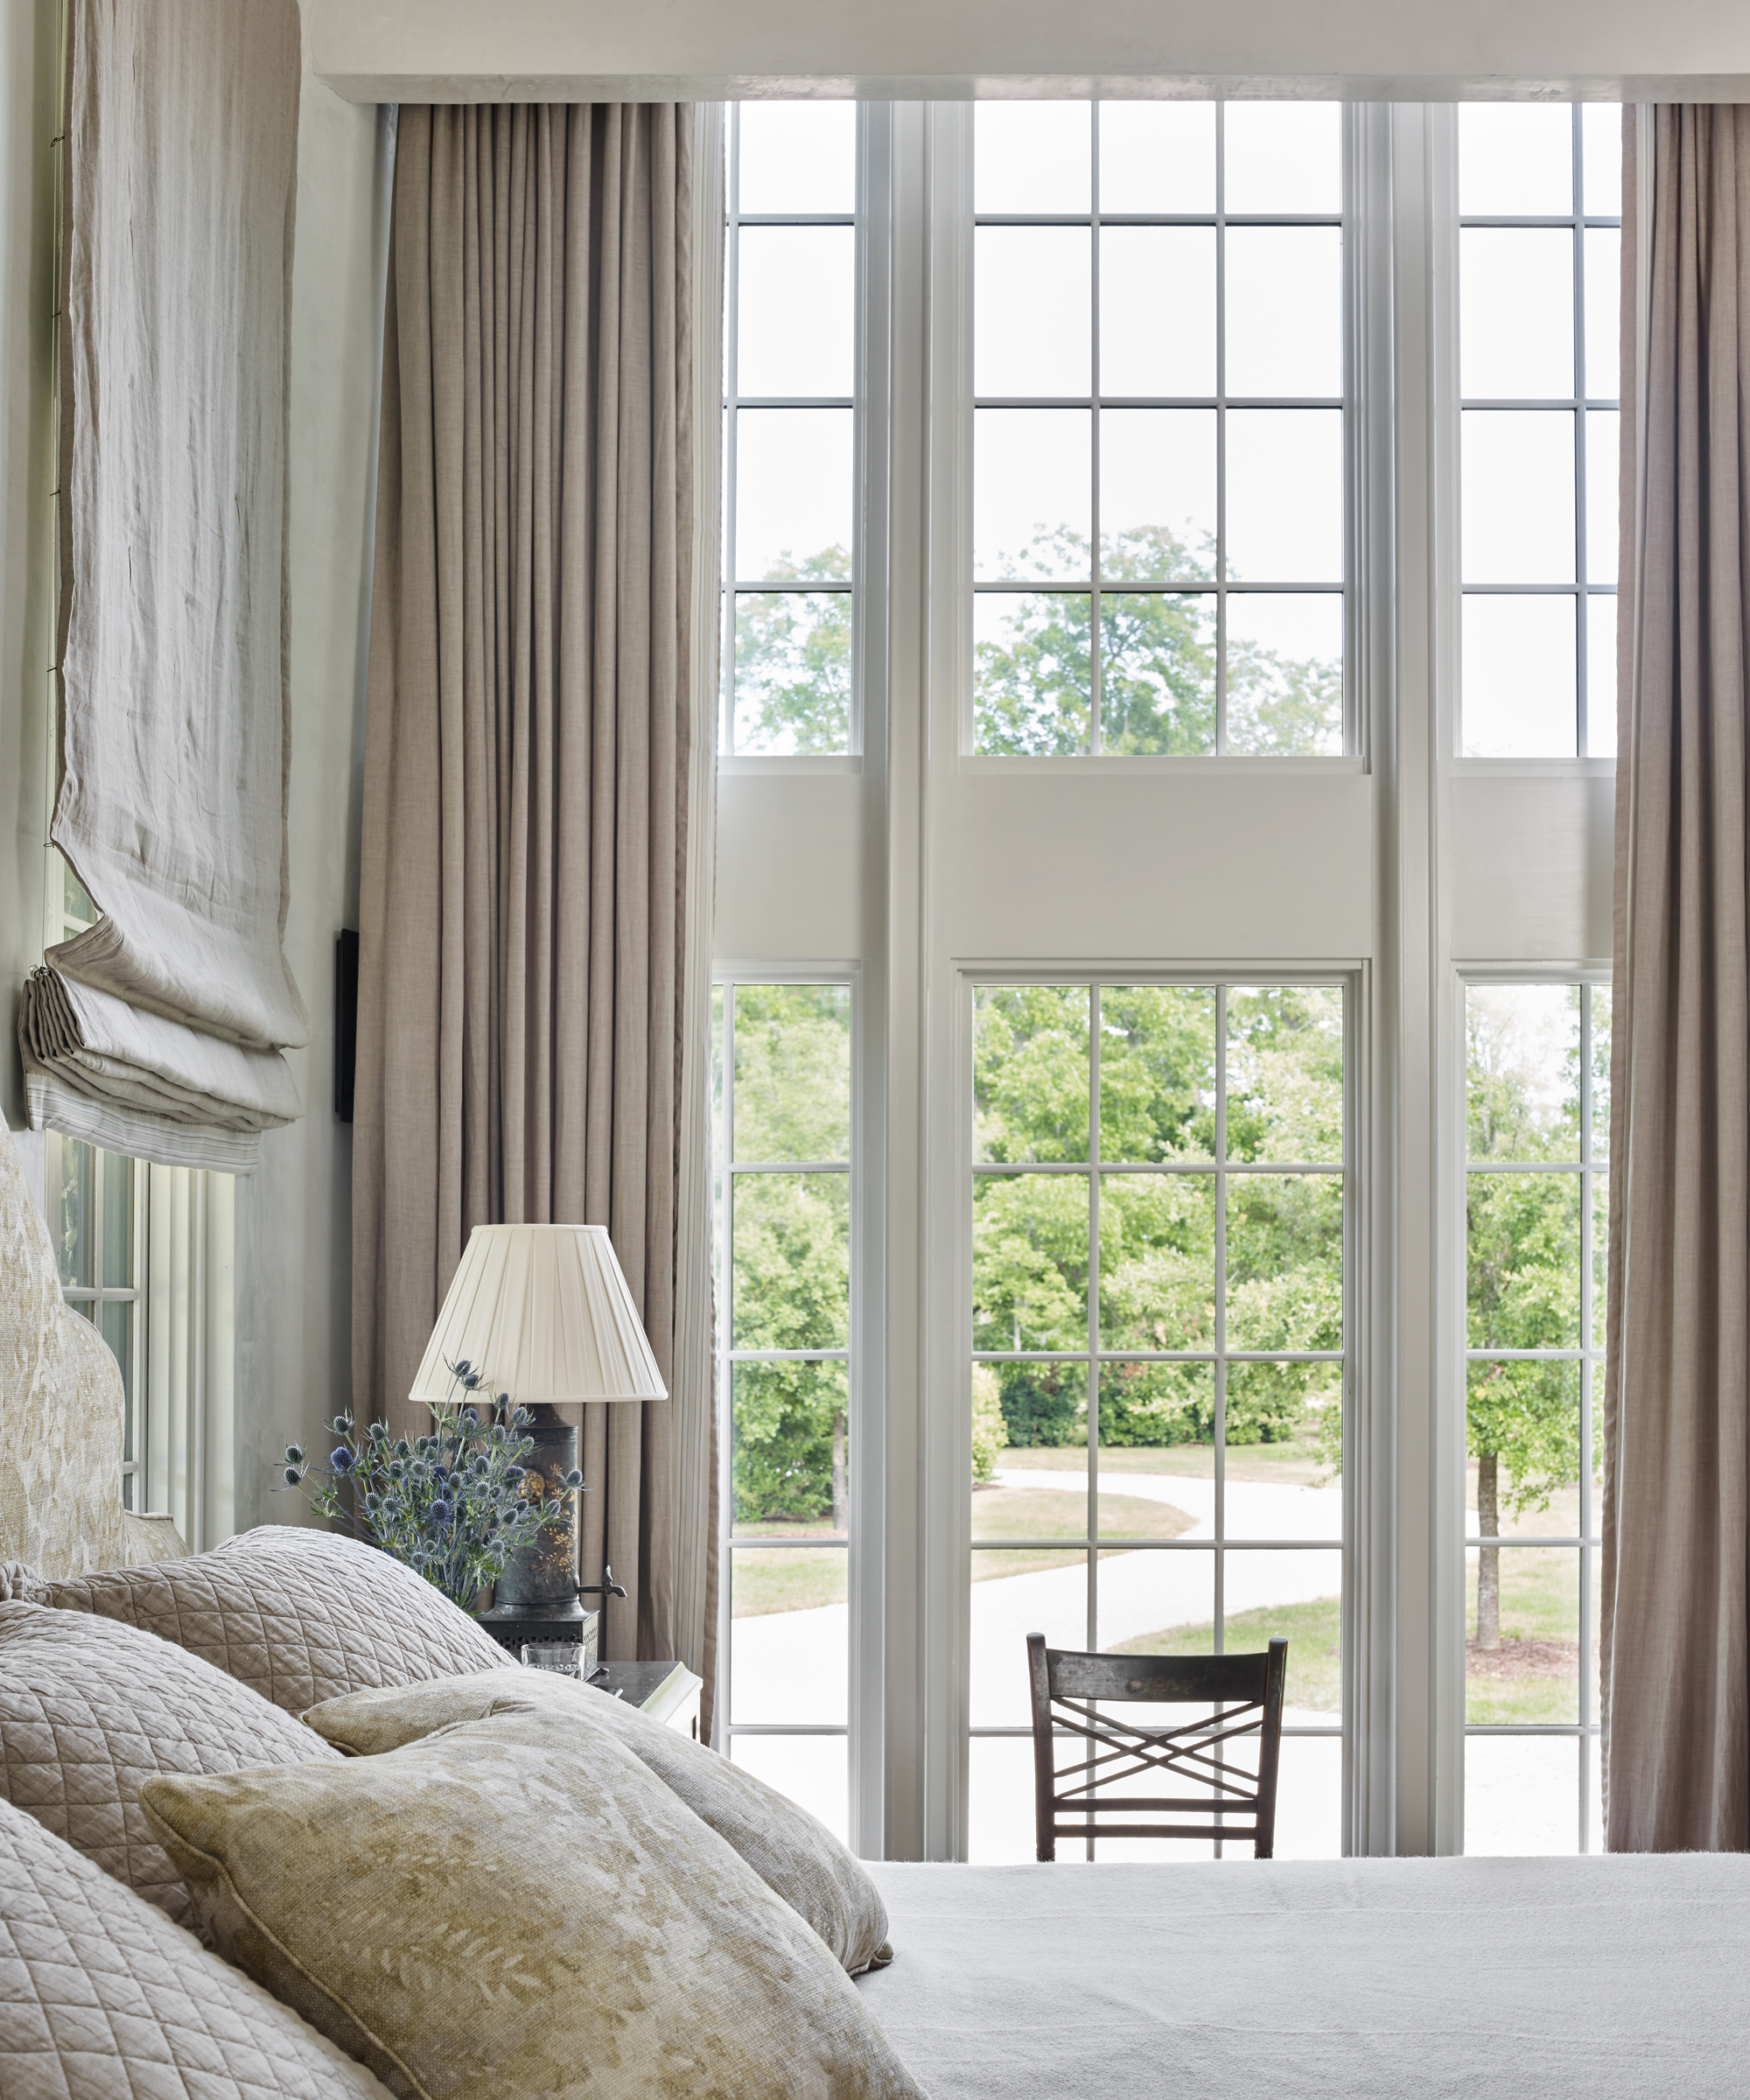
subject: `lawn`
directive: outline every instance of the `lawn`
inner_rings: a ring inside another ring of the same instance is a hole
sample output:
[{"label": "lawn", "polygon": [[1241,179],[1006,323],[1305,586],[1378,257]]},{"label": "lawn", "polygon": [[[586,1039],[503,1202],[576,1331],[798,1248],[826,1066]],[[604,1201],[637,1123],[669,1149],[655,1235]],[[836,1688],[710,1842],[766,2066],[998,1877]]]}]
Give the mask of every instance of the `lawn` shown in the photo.
[{"label": "lawn", "polygon": [[[1501,1648],[1489,1653],[1475,1647],[1478,1553],[1466,1555],[1466,1720],[1474,1724],[1573,1722],[1578,1719],[1578,1555],[1571,1550],[1533,1550],[1501,1551]],[[1593,1662],[1593,1712],[1596,1716],[1596,1657]]]},{"label": "lawn", "polygon": [[[1264,1648],[1270,1637],[1281,1635],[1289,1641],[1285,1704],[1298,1710],[1335,1714],[1340,1712],[1340,1599],[1335,1597],[1245,1611],[1228,1616],[1223,1647],[1228,1653],[1254,1652]],[[1120,1654],[1208,1655],[1214,1653],[1213,1624],[1175,1627],[1120,1643],[1114,1651]]]},{"label": "lawn", "polygon": [[[1226,1452],[1226,1476],[1228,1480],[1292,1485],[1332,1485],[1336,1480],[1321,1460],[1316,1441],[1306,1438],[1270,1445],[1229,1446]],[[1161,1447],[1103,1446],[1098,1454],[1101,1477],[1129,1473],[1166,1474],[1205,1479],[1214,1478],[1214,1450],[1211,1444],[1185,1444]],[[997,1463],[1001,1470],[1085,1471],[1086,1446],[1010,1446],[1000,1452]]]},{"label": "lawn", "polygon": [[[1084,1538],[1088,1511],[1084,1494],[1054,1488],[995,1487],[974,1490],[971,1533],[976,1540]],[[1106,1536],[1133,1539],[1173,1539],[1191,1528],[1195,1519],[1171,1505],[1133,1496],[1102,1494],[1098,1498],[1100,1530]],[[1061,1553],[1039,1550],[977,1550],[972,1556],[972,1580],[980,1581],[1072,1564],[1085,1558],[1082,1550],[1067,1547]]]}]

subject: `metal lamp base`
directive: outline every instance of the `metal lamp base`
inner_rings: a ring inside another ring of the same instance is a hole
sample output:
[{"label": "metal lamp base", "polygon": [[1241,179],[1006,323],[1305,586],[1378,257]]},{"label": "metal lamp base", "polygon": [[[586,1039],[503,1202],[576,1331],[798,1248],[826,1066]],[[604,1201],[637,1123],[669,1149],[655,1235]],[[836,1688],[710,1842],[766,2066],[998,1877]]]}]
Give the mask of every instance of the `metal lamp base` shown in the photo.
[{"label": "metal lamp base", "polygon": [[[548,1619],[584,1614],[578,1600],[578,1520],[577,1497],[572,1494],[570,1522],[542,1532],[536,1544],[518,1549],[495,1585],[493,1614]],[[537,1404],[528,1410],[533,1418],[524,1432],[534,1438],[534,1448],[525,1462],[529,1471],[544,1479],[543,1495],[567,1495],[562,1479],[578,1465],[579,1433],[576,1423],[564,1419],[551,1404]]]}]

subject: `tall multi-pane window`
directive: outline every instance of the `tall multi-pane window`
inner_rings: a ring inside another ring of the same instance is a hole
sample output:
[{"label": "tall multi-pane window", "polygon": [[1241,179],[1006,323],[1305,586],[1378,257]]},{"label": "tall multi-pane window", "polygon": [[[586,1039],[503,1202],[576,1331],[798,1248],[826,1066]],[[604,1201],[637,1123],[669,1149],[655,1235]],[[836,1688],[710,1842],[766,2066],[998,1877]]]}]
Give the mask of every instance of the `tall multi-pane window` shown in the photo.
[{"label": "tall multi-pane window", "polygon": [[1462,576],[1460,749],[1466,757],[1608,756],[1614,751],[1621,171],[1620,107],[1468,103],[1460,108],[1460,390],[1462,401],[1460,566]]},{"label": "tall multi-pane window", "polygon": [[1466,1847],[1473,1852],[1599,1851],[1597,1484],[1602,1464],[1596,1402],[1603,1349],[1609,1082],[1609,992],[1601,984],[1474,982],[1467,989],[1467,1446]]},{"label": "tall multi-pane window", "polygon": [[1345,343],[1342,119],[1337,104],[1126,102],[980,102],[976,110],[974,203],[973,749],[989,754],[1339,753],[1344,749]]},{"label": "tall multi-pane window", "polygon": [[[991,984],[975,990],[970,1845],[972,1858],[1031,1858],[1032,1769],[1024,1636],[1040,1630],[1054,1647],[1125,1653],[1200,1654],[1260,1650],[1277,1634],[1290,1640],[1278,1851],[1333,1854],[1340,1850],[1348,1177],[1345,994],[1340,984]],[[1100,1858],[1208,1852],[1208,1844],[1099,1839]]]},{"label": "tall multi-pane window", "polygon": [[856,109],[850,102],[733,105],[729,132],[725,390],[724,725],[721,747],[725,755],[842,753],[854,749],[853,659]]},{"label": "tall multi-pane window", "polygon": [[[122,1479],[123,1502],[130,1508],[144,1508],[140,1479],[144,1454],[144,1174],[130,1158],[107,1152],[82,1140],[50,1133],[47,1151],[50,1223],[56,1240],[63,1293],[71,1306],[94,1324],[118,1362],[126,1397]],[[50,853],[51,874],[59,886],[60,937],[71,936],[92,923],[96,915],[86,892],[58,852]]]},{"label": "tall multi-pane window", "polygon": [[720,1564],[728,1586],[731,1635],[717,1684],[730,1755],[805,1805],[843,1836],[847,1827],[851,1258],[851,993],[846,984],[733,982],[718,986],[715,1006],[720,1376],[726,1463]]}]

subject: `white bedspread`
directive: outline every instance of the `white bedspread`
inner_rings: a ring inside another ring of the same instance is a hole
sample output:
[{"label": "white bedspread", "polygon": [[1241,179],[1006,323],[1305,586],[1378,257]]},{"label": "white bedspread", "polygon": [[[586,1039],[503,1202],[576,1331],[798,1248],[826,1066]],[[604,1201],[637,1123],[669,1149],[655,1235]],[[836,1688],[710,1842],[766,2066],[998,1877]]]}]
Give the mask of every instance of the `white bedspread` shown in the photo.
[{"label": "white bedspread", "polygon": [[1140,2100],[1180,2094],[1203,2100],[1637,2100],[1750,2094],[1750,1856],[1683,1855],[1555,1859],[1474,1859],[970,1867],[887,1864],[872,1866],[887,1902],[897,1961],[860,1984],[863,1996],[932,2100]]}]

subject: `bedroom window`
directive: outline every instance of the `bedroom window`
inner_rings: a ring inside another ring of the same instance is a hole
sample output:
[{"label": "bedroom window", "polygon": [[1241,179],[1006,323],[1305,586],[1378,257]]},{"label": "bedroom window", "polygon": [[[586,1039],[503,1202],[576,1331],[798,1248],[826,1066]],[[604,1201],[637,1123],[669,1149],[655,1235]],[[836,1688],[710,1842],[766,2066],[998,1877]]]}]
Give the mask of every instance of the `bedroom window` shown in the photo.
[{"label": "bedroom window", "polygon": [[[972,1415],[970,1857],[1031,1858],[1032,1774],[1023,1636],[1041,1630],[1053,1646],[1132,1653],[1206,1653],[1260,1648],[1275,1634],[1291,1641],[1277,1844],[1282,1854],[1335,1854],[1340,1850],[1345,1564],[1343,1443],[1349,1376],[1347,998],[1342,983],[1260,981],[988,983],[974,990]],[[1207,1853],[1208,1844],[1100,1840],[1100,1858]]]},{"label": "bedroom window", "polygon": [[728,265],[725,296],[723,752],[724,756],[847,754],[857,747],[853,685],[857,116],[853,102],[733,104],[728,136]]},{"label": "bedroom window", "polygon": [[1345,749],[1346,360],[1342,110],[1334,103],[981,102],[975,108],[971,517],[973,751],[984,755],[1339,754]]},{"label": "bedroom window", "polygon": [[[141,1162],[51,1131],[46,1148],[49,1221],[57,1248],[63,1294],[71,1306],[94,1323],[117,1361],[126,1398],[122,1466],[123,1505],[144,1511],[146,1372],[144,1304],[146,1169]],[[50,872],[59,886],[59,925],[52,929],[55,938],[70,937],[91,923],[96,915],[83,888],[59,853],[50,850]]]},{"label": "bedroom window", "polygon": [[728,1718],[720,1733],[730,1755],[814,1812],[843,1837],[847,1830],[851,1288],[851,989],[846,983],[731,980],[715,989],[718,1296],[723,1454],[719,1567],[728,1592],[729,1641],[719,1653],[718,1698]]},{"label": "bedroom window", "polygon": [[1462,522],[1460,750],[1466,757],[1611,756],[1614,750],[1619,416],[1618,411],[1621,186],[1620,108],[1617,104],[1549,105],[1466,103],[1458,111]]},{"label": "bedroom window", "polygon": [[1466,989],[1467,1469],[1466,1576],[1466,1851],[1520,1853],[1602,1850],[1598,1774],[1598,1489],[1603,1455],[1594,1395],[1601,1389],[1609,1112],[1609,990],[1602,983],[1472,982]]}]

